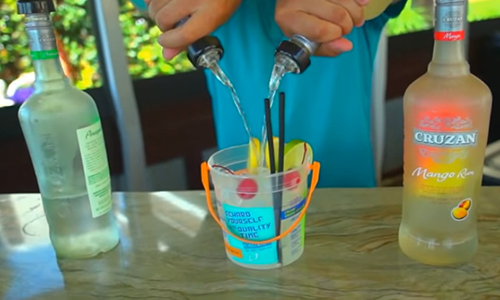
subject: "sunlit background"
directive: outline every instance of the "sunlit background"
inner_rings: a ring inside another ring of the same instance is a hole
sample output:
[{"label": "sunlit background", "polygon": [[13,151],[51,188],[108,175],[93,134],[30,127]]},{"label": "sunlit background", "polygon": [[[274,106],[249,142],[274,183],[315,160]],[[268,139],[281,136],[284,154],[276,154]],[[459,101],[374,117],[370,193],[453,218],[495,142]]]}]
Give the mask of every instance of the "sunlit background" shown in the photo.
[{"label": "sunlit background", "polygon": [[[100,73],[95,36],[93,35],[91,15],[87,13],[88,9],[87,0],[57,0],[58,10],[54,15],[54,19],[61,59],[65,72],[80,89],[96,88],[102,86],[102,77]],[[34,79],[30,57],[27,37],[24,31],[23,17],[16,14],[16,0],[5,0],[0,6],[0,27],[3,31],[0,40],[0,107],[8,106],[22,103],[32,92],[31,86]],[[157,41],[160,32],[151,20],[137,9],[129,0],[119,0],[121,11],[120,20],[126,45],[130,75],[135,79],[186,72],[193,70],[184,53],[168,62],[163,59]],[[432,28],[433,0],[410,0],[399,17],[389,21],[386,33],[390,36],[400,35]],[[468,17],[469,21],[477,21],[500,17],[500,6],[497,0],[470,0]]]}]

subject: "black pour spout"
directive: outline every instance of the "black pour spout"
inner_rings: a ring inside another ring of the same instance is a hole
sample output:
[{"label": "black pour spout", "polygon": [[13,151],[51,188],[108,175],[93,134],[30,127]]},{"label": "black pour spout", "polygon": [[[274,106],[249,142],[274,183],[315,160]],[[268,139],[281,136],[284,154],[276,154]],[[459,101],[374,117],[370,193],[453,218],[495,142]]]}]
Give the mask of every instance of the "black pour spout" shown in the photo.
[{"label": "black pour spout", "polygon": [[[199,39],[190,45],[187,49],[187,54],[188,58],[193,65],[198,69],[202,69],[206,67],[203,63],[203,58],[209,55],[211,59],[216,59],[217,63],[221,59],[224,53],[224,50],[220,41],[217,37],[211,36],[206,36]],[[176,24],[176,27],[182,26],[190,17],[188,16],[183,19]]]}]

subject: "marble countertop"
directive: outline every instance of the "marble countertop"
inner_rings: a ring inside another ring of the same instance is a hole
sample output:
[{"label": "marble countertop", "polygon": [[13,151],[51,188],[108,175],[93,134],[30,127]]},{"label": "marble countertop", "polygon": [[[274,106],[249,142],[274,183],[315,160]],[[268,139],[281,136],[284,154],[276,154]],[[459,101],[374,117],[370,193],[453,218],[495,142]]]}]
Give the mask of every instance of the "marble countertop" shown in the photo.
[{"label": "marble countertop", "polygon": [[113,251],[92,259],[78,260],[56,260],[48,235],[48,230],[39,195],[0,195],[0,298],[8,300],[27,299],[87,300],[100,299],[173,299],[177,300],[302,299],[500,299],[500,187],[484,187],[479,217],[479,250],[472,262],[459,268],[440,268],[423,265],[406,258],[399,250],[397,235],[400,218],[402,188],[354,189],[320,189],[315,192],[307,217],[306,244],[304,253],[298,261],[284,268],[267,271],[247,270],[232,263],[226,258],[220,230],[207,212],[203,192],[115,193],[115,213],[121,229],[121,243]]}]

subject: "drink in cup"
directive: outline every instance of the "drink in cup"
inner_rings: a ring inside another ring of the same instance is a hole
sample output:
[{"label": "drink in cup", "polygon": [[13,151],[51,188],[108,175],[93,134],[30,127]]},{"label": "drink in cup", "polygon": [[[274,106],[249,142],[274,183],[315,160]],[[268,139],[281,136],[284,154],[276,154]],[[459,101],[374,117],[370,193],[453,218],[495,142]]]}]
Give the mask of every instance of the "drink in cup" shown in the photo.
[{"label": "drink in cup", "polygon": [[[202,163],[202,178],[207,194],[208,207],[216,222],[222,227],[226,253],[229,259],[240,266],[255,269],[271,269],[287,265],[297,260],[303,254],[305,238],[305,213],[318,178],[319,168],[319,163],[312,161],[312,149],[308,144],[300,141],[292,141],[285,146],[285,155],[284,172],[272,174],[264,171],[258,172],[248,172],[249,166],[249,159],[252,155],[252,147],[248,145],[236,146],[219,151],[210,157],[208,163]],[[210,198],[209,170],[214,188],[218,215],[214,212]],[[308,191],[308,176],[313,169],[311,187]],[[277,197],[280,201],[280,207],[275,206]]]}]

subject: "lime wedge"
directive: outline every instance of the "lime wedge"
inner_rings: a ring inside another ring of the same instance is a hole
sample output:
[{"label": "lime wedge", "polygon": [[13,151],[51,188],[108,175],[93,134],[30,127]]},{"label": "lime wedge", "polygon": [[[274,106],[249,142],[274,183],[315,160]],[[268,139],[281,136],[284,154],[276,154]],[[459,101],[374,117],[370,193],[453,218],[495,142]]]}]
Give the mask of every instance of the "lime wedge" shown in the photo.
[{"label": "lime wedge", "polygon": [[[293,140],[285,145],[284,154],[284,171],[298,167],[302,164],[304,159],[307,159],[309,162],[312,161],[312,147],[307,143],[300,140]],[[260,155],[260,142],[257,138],[253,138],[249,143],[249,152],[247,166],[249,172],[252,173],[252,171],[259,167]],[[278,167],[279,157],[279,137],[273,137],[275,163],[276,171]],[[266,143],[266,150],[265,154],[266,160],[266,167],[270,169],[269,149],[267,141]]]},{"label": "lime wedge", "polygon": [[305,162],[312,163],[313,153],[311,146],[306,142],[299,140],[293,140],[285,145],[284,154],[284,171],[296,168],[300,166]]}]

